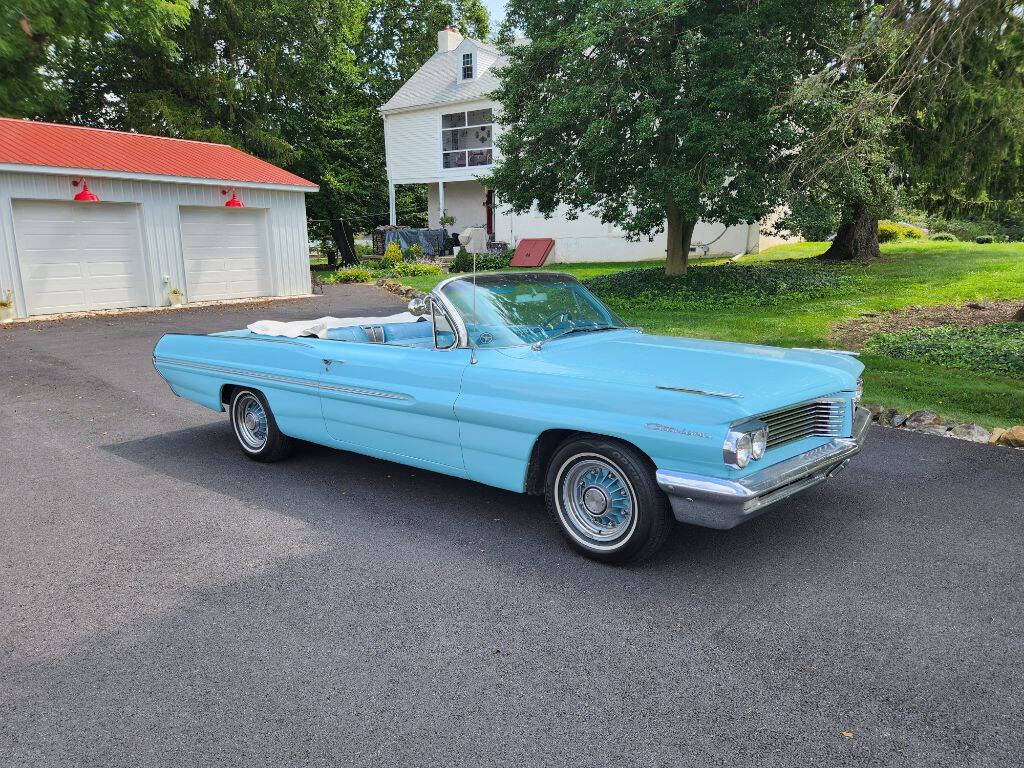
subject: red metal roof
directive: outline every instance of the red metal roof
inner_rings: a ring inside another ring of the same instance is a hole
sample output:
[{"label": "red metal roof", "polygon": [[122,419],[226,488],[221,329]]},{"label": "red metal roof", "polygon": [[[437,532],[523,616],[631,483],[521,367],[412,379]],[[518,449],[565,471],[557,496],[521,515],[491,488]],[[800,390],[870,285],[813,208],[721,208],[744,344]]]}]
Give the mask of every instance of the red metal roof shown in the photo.
[{"label": "red metal roof", "polygon": [[227,145],[107,130],[0,117],[0,164],[39,166],[196,178],[258,184],[290,185],[314,188],[315,184],[265,161]]},{"label": "red metal roof", "polygon": [[554,245],[554,239],[548,238],[524,238],[518,243],[513,257],[510,262],[510,266],[517,267],[536,267],[544,264]]}]

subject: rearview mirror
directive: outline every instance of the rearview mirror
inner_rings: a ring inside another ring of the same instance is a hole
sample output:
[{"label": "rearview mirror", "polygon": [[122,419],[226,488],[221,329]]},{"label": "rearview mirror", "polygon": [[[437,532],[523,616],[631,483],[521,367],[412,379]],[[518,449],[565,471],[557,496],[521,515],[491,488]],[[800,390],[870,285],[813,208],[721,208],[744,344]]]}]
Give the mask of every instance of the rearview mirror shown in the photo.
[{"label": "rearview mirror", "polygon": [[429,295],[428,297],[417,297],[410,300],[408,304],[408,312],[413,315],[419,317],[427,315],[431,310],[431,303]]}]

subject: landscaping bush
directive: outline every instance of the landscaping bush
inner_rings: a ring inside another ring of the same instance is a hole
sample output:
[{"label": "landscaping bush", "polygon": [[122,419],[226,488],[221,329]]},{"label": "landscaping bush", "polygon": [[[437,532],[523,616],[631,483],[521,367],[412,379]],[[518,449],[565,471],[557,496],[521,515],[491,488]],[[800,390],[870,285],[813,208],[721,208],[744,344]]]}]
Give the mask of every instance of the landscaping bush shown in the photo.
[{"label": "landscaping bush", "polygon": [[991,235],[980,235],[975,238],[975,242],[979,244],[990,244],[994,242],[994,237]]},{"label": "landscaping bush", "polygon": [[956,241],[957,239],[955,235],[949,232],[937,232],[929,235],[929,239],[936,241]]},{"label": "landscaping bush", "polygon": [[895,241],[901,239],[920,239],[924,237],[924,231],[914,226],[888,220],[881,220],[879,223],[879,243]]},{"label": "landscaping bush", "polygon": [[929,329],[913,329],[896,333],[879,334],[868,340],[866,347],[869,351],[894,358],[977,372],[984,372],[1024,378],[1024,323],[1000,323],[966,328],[947,325]]},{"label": "landscaping bush", "polygon": [[438,274],[444,273],[440,266],[434,264],[419,262],[406,261],[402,262],[390,269],[377,270],[378,276],[395,277],[409,277]]},{"label": "landscaping bush", "polygon": [[387,245],[383,255],[380,260],[381,267],[387,269],[392,269],[403,262],[403,254],[397,242],[393,241]]},{"label": "landscaping bush", "polygon": [[426,254],[419,244],[414,243],[406,249],[404,256],[405,262],[415,262],[426,258]]},{"label": "landscaping bush", "polygon": [[332,272],[330,271],[317,272],[316,274],[320,281],[325,284],[353,283],[360,282],[372,282],[374,278],[373,273],[362,267],[351,267],[336,270]]},{"label": "landscaping bush", "polygon": [[[512,255],[509,251],[502,255],[476,254],[476,268],[478,272],[499,270],[508,267]],[[449,272],[471,272],[473,268],[473,254],[469,253],[462,249],[452,262],[449,268]]]},{"label": "landscaping bush", "polygon": [[659,311],[683,308],[708,308],[734,306],[768,306],[786,301],[826,298],[840,294],[855,282],[846,269],[834,266],[816,266],[780,262],[766,265],[741,265],[730,263],[719,266],[691,268],[685,276],[666,277],[663,267],[630,269],[586,280],[585,285],[601,297],[620,307],[627,306],[631,312],[649,310]]},{"label": "landscaping bush", "polygon": [[900,239],[902,229],[900,225],[894,222],[888,221],[880,221],[878,227],[878,239],[880,243],[892,242]]}]

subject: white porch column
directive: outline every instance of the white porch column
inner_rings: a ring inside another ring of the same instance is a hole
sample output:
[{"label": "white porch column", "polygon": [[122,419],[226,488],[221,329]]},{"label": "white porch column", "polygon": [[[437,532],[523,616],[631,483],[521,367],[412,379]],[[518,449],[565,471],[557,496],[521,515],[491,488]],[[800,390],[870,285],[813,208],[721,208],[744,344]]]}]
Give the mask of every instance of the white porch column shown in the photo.
[{"label": "white porch column", "polygon": [[438,181],[439,201],[439,218],[446,216],[445,207],[445,186],[444,181]]},{"label": "white porch column", "polygon": [[389,179],[388,183],[389,203],[389,221],[392,226],[397,225],[396,199],[395,192],[395,185]]}]

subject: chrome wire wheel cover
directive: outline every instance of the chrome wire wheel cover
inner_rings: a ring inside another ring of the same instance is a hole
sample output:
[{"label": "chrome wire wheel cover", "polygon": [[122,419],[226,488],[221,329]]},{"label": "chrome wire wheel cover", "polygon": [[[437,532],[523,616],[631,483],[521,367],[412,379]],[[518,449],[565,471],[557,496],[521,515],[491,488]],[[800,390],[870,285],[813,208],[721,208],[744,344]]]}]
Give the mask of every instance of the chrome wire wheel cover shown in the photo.
[{"label": "chrome wire wheel cover", "polygon": [[256,396],[246,391],[235,400],[233,410],[233,420],[236,433],[245,450],[256,453],[263,449],[267,442],[268,436],[268,419],[267,414],[262,404]]},{"label": "chrome wire wheel cover", "polygon": [[583,454],[571,458],[560,468],[557,489],[560,512],[572,535],[585,544],[607,545],[611,542],[622,543],[634,527],[636,506],[634,491],[625,473],[614,463],[597,454]]}]

